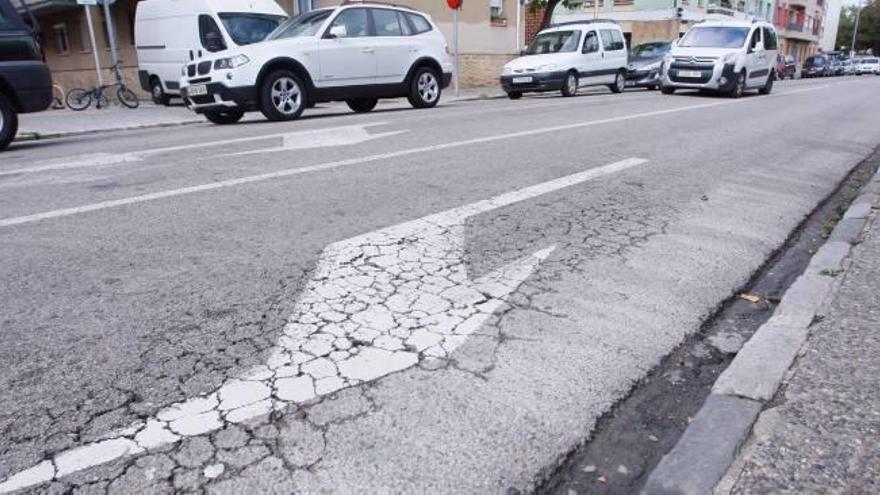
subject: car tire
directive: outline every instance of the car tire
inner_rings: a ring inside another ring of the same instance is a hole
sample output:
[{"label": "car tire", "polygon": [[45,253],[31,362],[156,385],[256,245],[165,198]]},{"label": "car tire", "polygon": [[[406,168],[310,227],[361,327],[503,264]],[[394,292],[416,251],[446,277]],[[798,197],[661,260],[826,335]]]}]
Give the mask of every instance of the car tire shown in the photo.
[{"label": "car tire", "polygon": [[241,120],[244,115],[243,111],[235,109],[230,110],[216,111],[206,111],[204,115],[206,119],[215,124],[220,125],[227,125],[236,123]]},{"label": "car tire", "polygon": [[508,98],[512,100],[517,100],[521,98],[522,98],[523,94],[524,93],[520,92],[513,91],[507,93]]},{"label": "car tire", "polygon": [[773,86],[775,78],[772,74],[767,78],[767,81],[764,86],[759,89],[759,94],[764,95],[769,95],[772,91]]},{"label": "car tire", "polygon": [[741,71],[737,76],[735,83],[732,89],[730,90],[729,95],[732,98],[737,99],[742,97],[745,91],[746,77],[745,71]]},{"label": "car tire", "polygon": [[273,70],[266,76],[260,86],[260,112],[271,121],[289,121],[299,118],[306,106],[308,101],[306,88],[299,76],[293,72],[285,69]]},{"label": "car tire", "polygon": [[567,73],[563,82],[561,93],[563,97],[571,97],[576,96],[578,91],[579,85],[579,79],[577,74],[573,71]]},{"label": "car tire", "polygon": [[0,151],[6,149],[15,137],[18,129],[18,117],[17,110],[9,99],[2,93],[0,93]]},{"label": "car tire", "polygon": [[415,69],[410,80],[409,86],[408,101],[414,108],[421,109],[432,108],[438,104],[442,91],[442,85],[436,72],[431,68],[422,66]]},{"label": "car tire", "polygon": [[150,84],[150,88],[151,98],[154,104],[168,106],[170,102],[170,96],[166,94],[160,82],[157,78],[153,78]]},{"label": "car tire", "polygon": [[674,87],[668,86],[661,86],[661,93],[665,95],[672,95],[674,94],[676,89]]},{"label": "car tire", "polygon": [[656,85],[650,85],[645,88],[649,91],[654,91],[658,89],[658,86]]},{"label": "car tire", "polygon": [[616,73],[615,79],[614,83],[608,86],[611,91],[618,94],[623,92],[625,89],[625,72],[622,70]]},{"label": "car tire", "polygon": [[378,100],[375,98],[359,98],[353,99],[346,100],[348,107],[352,110],[357,113],[365,113],[369,112],[374,109],[377,104]]}]

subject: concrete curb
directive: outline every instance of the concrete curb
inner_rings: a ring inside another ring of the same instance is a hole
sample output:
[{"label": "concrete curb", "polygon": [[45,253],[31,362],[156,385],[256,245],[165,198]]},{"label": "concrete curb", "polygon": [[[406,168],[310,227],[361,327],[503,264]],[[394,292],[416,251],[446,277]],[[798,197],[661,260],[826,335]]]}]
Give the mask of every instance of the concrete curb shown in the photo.
[{"label": "concrete curb", "polygon": [[710,494],[733,463],[739,448],[746,440],[759,413],[775,395],[809,335],[809,328],[816,317],[822,315],[840,284],[835,277],[846,269],[854,245],[858,243],[868,225],[873,209],[880,207],[880,170],[863,188],[827,241],[812,258],[806,270],[785,293],[773,316],[758,329],[716,381],[709,396],[674,448],[664,456],[649,476],[641,494]]},{"label": "concrete curb", "polygon": [[156,128],[183,126],[207,122],[200,118],[199,120],[146,124],[113,128],[95,129],[80,131],[46,133],[30,132],[27,131],[19,133],[14,140],[14,142],[24,142],[44,140],[87,135],[114,132]]}]

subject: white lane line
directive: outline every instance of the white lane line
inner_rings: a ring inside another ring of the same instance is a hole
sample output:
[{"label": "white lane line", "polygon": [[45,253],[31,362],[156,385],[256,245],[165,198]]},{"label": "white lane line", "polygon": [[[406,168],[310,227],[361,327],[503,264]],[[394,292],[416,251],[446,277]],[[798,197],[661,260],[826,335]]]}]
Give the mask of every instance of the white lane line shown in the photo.
[{"label": "white lane line", "polygon": [[275,411],[284,411],[290,404],[303,404],[345,388],[366,384],[422,363],[428,365],[447,358],[455,349],[463,345],[552,252],[555,246],[545,248],[471,281],[465,260],[466,223],[468,218],[642,165],[648,160],[631,158],[608,164],[330,244],[322,252],[310,280],[299,295],[287,324],[264,364],[257,365],[209,393],[167,406],[154,416],[96,441],[58,453],[52,458],[0,481],[0,493],[23,489],[97,465],[174,444],[184,438],[204,434]]},{"label": "white lane line", "polygon": [[0,171],[0,177],[20,174],[90,167],[96,167],[142,161],[151,156],[181,151],[211,147],[224,147],[229,145],[281,138],[282,146],[276,149],[301,149],[350,145],[398,134],[407,131],[399,131],[371,134],[367,131],[367,127],[387,125],[387,122],[381,121],[361,124],[301,130],[230,139],[220,141],[200,142],[190,144],[150,149],[126,153],[101,153],[79,157],[71,162],[61,159],[35,166]]},{"label": "white lane line", "polygon": [[[527,137],[613,123],[653,117],[695,110],[755,101],[762,101],[760,97],[732,100],[720,100],[681,107],[646,112],[582,122],[514,132],[402,150],[337,161],[226,180],[101,202],[75,207],[52,210],[40,213],[8,218],[0,220],[0,228],[31,223],[44,220],[69,216],[163,199],[215,190],[288,177],[418,154],[482,144],[523,137]],[[778,96],[827,88],[823,86],[778,93],[773,96]],[[250,141],[261,138],[242,138]]]}]

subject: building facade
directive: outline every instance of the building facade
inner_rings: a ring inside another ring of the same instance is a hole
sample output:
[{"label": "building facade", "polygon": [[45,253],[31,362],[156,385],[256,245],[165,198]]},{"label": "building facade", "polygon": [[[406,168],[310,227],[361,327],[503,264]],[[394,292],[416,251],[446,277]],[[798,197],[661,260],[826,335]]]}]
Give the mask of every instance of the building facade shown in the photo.
[{"label": "building facade", "polygon": [[836,46],[836,43],[842,6],[842,0],[826,0],[825,9],[825,14],[822,28],[822,35],[819,41],[819,48],[824,51],[828,52],[837,50],[841,48]]},{"label": "building facade", "polygon": [[779,0],[774,23],[780,35],[779,53],[793,56],[798,63],[802,62],[811,55],[820,51],[819,41],[823,37],[825,13],[825,0]]}]

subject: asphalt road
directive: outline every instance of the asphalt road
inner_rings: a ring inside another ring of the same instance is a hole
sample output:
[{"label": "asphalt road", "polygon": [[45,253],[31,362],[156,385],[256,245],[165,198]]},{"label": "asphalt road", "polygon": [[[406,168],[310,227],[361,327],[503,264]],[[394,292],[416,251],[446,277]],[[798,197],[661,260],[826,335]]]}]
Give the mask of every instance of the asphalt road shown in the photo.
[{"label": "asphalt road", "polygon": [[588,436],[596,420],[742,284],[851,168],[880,144],[880,78],[840,78],[779,83],[772,95],[733,100],[689,94],[669,96],[644,91],[578,97],[460,102],[421,112],[391,101],[368,115],[353,115],[341,106],[327,105],[292,123],[255,122],[226,127],[198,125],[16,144],[0,160],[0,489],[31,485],[31,489],[136,492],[200,489],[221,493],[266,491],[409,492],[494,492],[529,488]]}]

